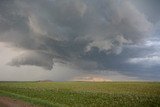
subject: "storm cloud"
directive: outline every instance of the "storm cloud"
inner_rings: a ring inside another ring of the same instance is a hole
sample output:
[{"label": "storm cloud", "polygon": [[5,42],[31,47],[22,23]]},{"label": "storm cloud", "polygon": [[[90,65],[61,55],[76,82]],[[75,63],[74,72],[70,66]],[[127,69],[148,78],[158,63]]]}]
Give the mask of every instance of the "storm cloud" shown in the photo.
[{"label": "storm cloud", "polygon": [[[136,72],[135,66],[137,67],[136,63],[140,63],[148,59],[153,60],[153,59],[147,57],[147,55],[142,59],[137,59],[144,55],[144,51],[140,52],[141,48],[137,46],[144,45],[143,49],[147,51],[149,48],[145,44],[146,40],[150,38],[153,25],[147,18],[145,14],[141,12],[135,7],[130,0],[33,0],[0,0],[0,41],[10,45],[11,47],[19,49],[21,51],[19,55],[11,60],[6,64],[14,66],[29,65],[38,66],[48,70],[52,70],[56,66],[55,63],[61,63],[69,66],[82,72],[94,72],[112,70],[123,74],[130,75],[135,74],[132,72]],[[139,66],[138,65],[139,70],[144,69]]]}]

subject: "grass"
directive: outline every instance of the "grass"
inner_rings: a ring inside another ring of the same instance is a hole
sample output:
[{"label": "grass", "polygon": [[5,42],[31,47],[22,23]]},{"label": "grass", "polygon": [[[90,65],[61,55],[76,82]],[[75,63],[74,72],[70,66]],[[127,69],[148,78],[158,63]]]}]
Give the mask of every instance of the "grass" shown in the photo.
[{"label": "grass", "polygon": [[160,107],[160,83],[158,82],[1,82],[0,85],[0,96],[7,96],[24,100],[33,104],[40,105],[43,107]]},{"label": "grass", "polygon": [[40,107],[43,107],[41,106],[46,107],[61,107],[64,105],[56,104],[54,102],[54,104],[50,102],[49,102],[46,100],[39,99],[35,98],[28,97],[23,95],[16,94],[5,91],[1,91],[0,89],[0,96],[10,97],[10,98],[22,100],[30,103],[34,105],[36,105]]}]

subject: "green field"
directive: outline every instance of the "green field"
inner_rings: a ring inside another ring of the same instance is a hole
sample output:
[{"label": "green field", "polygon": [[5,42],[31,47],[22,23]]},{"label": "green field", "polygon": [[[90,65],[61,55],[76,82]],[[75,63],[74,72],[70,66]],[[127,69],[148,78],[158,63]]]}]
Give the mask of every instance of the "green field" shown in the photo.
[{"label": "green field", "polygon": [[158,82],[0,82],[0,96],[5,96],[9,97],[23,100],[42,107],[160,107],[160,83]]}]

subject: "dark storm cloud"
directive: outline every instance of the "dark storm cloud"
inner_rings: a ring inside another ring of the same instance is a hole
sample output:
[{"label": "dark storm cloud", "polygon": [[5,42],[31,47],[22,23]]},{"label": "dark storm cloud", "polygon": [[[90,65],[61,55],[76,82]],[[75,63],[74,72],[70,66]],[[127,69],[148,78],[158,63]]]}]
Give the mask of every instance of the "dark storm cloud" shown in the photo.
[{"label": "dark storm cloud", "polygon": [[131,0],[131,2],[133,2],[141,12],[147,15],[148,20],[149,20],[154,23],[157,23],[158,20],[159,22],[160,16],[159,12],[160,8],[159,3],[160,5],[160,0]]},{"label": "dark storm cloud", "polygon": [[127,71],[131,70],[134,66],[124,62],[133,55],[135,58],[136,52],[129,49],[123,51],[123,47],[130,45],[135,45],[144,42],[146,38],[148,38],[152,25],[146,18],[145,15],[140,12],[127,0],[62,0],[22,0],[3,0],[0,4],[0,41],[5,42],[24,51],[21,55],[14,59],[8,64],[16,66],[25,65],[31,65],[40,66],[46,69],[52,69],[53,64],[55,59],[59,62],[68,64],[69,63],[71,67],[75,67],[79,69],[90,71],[99,70],[110,70],[123,71],[123,73],[127,73]]}]

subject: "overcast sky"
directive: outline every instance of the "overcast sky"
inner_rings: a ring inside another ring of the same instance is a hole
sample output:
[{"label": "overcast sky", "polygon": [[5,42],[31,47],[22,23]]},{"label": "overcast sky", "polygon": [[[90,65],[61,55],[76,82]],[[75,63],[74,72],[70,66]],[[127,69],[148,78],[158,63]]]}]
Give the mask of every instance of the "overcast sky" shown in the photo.
[{"label": "overcast sky", "polygon": [[72,80],[102,78],[102,80],[121,81],[135,80],[160,81],[160,5],[160,0],[0,0],[0,80],[9,81],[23,81],[44,80],[65,81]]}]

